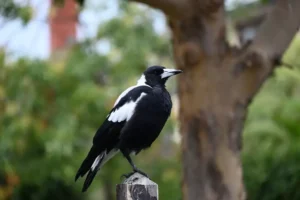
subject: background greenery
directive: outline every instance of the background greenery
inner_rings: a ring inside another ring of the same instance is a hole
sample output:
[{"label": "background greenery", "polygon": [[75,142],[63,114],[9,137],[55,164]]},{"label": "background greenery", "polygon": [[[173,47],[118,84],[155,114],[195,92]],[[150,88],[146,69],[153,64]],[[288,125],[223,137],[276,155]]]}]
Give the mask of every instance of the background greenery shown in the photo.
[{"label": "background greenery", "polygon": [[[63,59],[52,58],[44,61],[23,58],[13,62],[6,62],[5,50],[0,51],[0,200],[12,200],[83,199],[114,199],[115,185],[121,181],[120,176],[130,170],[129,164],[119,155],[105,165],[90,188],[88,193],[81,194],[82,180],[74,183],[74,176],[91,145],[91,140],[96,130],[106,116],[120,92],[134,83],[148,64],[161,64],[169,67],[173,66],[168,34],[157,35],[153,27],[153,18],[149,9],[139,7],[134,4],[121,4],[119,15],[100,26],[96,37],[77,44],[69,50]],[[293,69],[279,68],[265,85],[250,107],[243,137],[243,155],[244,177],[249,200],[265,200],[300,199],[300,148],[300,63],[300,41],[297,37],[283,59],[294,66]],[[148,172],[152,179],[160,185],[160,199],[167,200],[181,199],[181,190],[180,147],[177,136],[176,107],[176,83],[172,79],[167,86],[172,94],[175,105],[172,115],[158,140],[149,151],[143,152],[135,159],[138,166]],[[99,41],[109,41],[111,50],[106,54],[96,53],[94,44]],[[31,13],[27,10],[27,15]]]}]

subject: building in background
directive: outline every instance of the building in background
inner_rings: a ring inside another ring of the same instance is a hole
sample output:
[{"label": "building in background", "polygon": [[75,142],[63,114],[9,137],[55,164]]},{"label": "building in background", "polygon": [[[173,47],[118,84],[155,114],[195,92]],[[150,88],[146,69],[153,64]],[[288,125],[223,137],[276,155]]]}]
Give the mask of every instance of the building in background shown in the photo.
[{"label": "building in background", "polygon": [[65,0],[63,5],[54,5],[54,0],[49,0],[52,1],[50,10],[49,15],[50,21],[49,26],[50,24],[50,41],[51,57],[58,58],[63,57],[67,51],[76,41],[76,27],[78,20],[77,3],[73,0]]}]

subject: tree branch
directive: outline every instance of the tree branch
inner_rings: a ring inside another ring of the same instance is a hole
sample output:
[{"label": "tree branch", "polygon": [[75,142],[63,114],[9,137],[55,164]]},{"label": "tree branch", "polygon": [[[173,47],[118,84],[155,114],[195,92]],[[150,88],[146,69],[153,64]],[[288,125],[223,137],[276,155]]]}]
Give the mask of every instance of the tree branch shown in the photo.
[{"label": "tree branch", "polygon": [[[236,22],[235,27],[238,33],[240,41],[241,41],[241,45],[244,45],[248,43],[246,42],[252,41],[254,38],[258,28],[264,20],[266,15],[266,13],[261,13],[257,15],[249,18],[245,20],[243,20]],[[251,30],[254,31],[254,34],[249,36],[249,35],[246,34],[249,29],[253,29]]]},{"label": "tree branch", "polygon": [[245,104],[249,104],[254,96],[268,77],[268,76],[272,74],[275,67],[278,66],[278,61],[281,60],[282,55],[287,48],[298,31],[300,24],[300,0],[277,0],[276,4],[267,17],[259,29],[252,43],[238,60],[234,66],[233,74],[236,78],[235,87],[236,93],[244,97],[243,100]]},{"label": "tree branch", "polygon": [[269,59],[273,60],[281,56],[288,47],[290,43],[299,29],[300,23],[300,0],[278,0],[273,10],[262,25],[257,34],[252,45],[252,48],[266,53]]},{"label": "tree branch", "polygon": [[178,18],[188,14],[187,10],[189,7],[189,1],[187,0],[129,0],[145,4],[154,8],[156,8],[162,10],[166,15],[174,18]]}]

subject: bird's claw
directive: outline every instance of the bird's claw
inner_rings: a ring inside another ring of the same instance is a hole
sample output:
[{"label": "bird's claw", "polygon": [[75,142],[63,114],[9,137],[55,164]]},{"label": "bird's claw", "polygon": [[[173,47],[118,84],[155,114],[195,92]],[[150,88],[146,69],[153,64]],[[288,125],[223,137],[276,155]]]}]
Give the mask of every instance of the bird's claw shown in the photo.
[{"label": "bird's claw", "polygon": [[134,170],[133,172],[129,172],[131,173],[121,175],[120,179],[121,177],[121,179],[124,178],[126,179],[133,175],[135,172]]},{"label": "bird's claw", "polygon": [[132,176],[133,174],[138,173],[148,178],[149,178],[147,174],[144,172],[138,169],[134,169],[133,172],[129,172],[131,173],[121,175],[120,179],[121,177],[121,179],[124,178],[126,179]]},{"label": "bird's claw", "polygon": [[134,172],[140,173],[142,175],[148,178],[149,178],[147,174],[144,172],[138,169],[134,169]]}]

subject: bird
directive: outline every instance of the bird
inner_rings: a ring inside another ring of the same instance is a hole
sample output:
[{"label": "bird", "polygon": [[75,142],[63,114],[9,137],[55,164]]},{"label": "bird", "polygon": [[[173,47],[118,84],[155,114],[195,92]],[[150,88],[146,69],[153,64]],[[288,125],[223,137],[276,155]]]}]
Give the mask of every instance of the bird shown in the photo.
[{"label": "bird", "polygon": [[87,175],[81,192],[85,192],[88,189],[97,173],[106,162],[118,153],[121,152],[132,167],[133,171],[124,177],[128,177],[137,172],[148,178],[147,174],[136,167],[131,158],[133,154],[137,155],[141,151],[149,148],[159,135],[171,113],[172,105],[171,97],[165,86],[166,81],[171,77],[183,72],[182,70],[174,69],[169,69],[160,65],[155,65],[147,68],[138,80],[136,85],[130,87],[120,94],[115,102],[113,107],[102,124],[95,133],[92,146],[86,157],[79,168],[75,177],[75,182],[80,177]]}]

